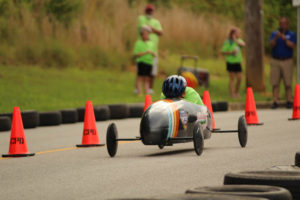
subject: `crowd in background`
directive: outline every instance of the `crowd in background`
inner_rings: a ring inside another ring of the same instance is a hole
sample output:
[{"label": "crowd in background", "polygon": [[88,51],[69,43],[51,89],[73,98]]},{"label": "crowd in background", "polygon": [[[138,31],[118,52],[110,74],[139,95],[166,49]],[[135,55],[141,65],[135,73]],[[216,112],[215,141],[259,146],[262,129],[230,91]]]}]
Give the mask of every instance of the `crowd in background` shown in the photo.
[{"label": "crowd in background", "polygon": [[[137,73],[137,77],[135,85],[135,93],[140,96],[144,90],[144,94],[152,94],[154,81],[158,71],[158,53],[159,37],[163,35],[162,27],[158,19],[155,19],[153,16],[155,9],[152,4],[148,4],[145,9],[145,14],[138,17],[137,40],[134,47],[134,58],[136,59]],[[270,44],[272,51],[272,56],[270,64],[271,68],[270,73],[270,82],[272,86],[273,94],[273,103],[272,108],[276,109],[278,105],[279,88],[281,79],[283,79],[286,96],[286,108],[292,108],[292,98],[293,60],[293,50],[296,45],[296,34],[289,30],[289,20],[285,17],[281,17],[279,21],[279,29],[271,33],[270,40]],[[246,47],[246,44],[241,37],[241,30],[234,26],[229,32],[228,37],[225,41],[220,52],[225,56],[226,62],[226,66],[229,76],[229,92],[232,98],[239,98],[240,96],[239,92],[242,79],[242,47]]]}]

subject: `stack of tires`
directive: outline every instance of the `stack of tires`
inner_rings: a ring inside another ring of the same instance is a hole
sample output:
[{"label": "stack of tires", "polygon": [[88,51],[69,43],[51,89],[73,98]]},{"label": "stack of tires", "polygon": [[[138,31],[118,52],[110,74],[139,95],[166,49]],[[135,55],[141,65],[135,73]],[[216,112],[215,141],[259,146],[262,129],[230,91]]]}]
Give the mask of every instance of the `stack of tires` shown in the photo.
[{"label": "stack of tires", "polygon": [[[24,128],[34,128],[38,126],[56,126],[62,124],[67,124],[79,122],[84,122],[85,107],[81,107],[76,109],[65,109],[58,111],[38,112],[35,110],[30,110],[21,112]],[[141,118],[144,111],[144,103],[134,103],[132,104],[115,104],[94,106],[94,112],[96,121],[103,121],[111,119]],[[9,131],[11,128],[12,117],[12,113],[4,113],[0,115],[0,131]],[[222,111],[228,111],[228,102],[212,102],[213,112]]]},{"label": "stack of tires", "polygon": [[224,186],[210,187],[201,187],[190,189],[186,191],[187,194],[206,195],[233,195],[242,196],[257,197],[264,198],[272,200],[300,200],[300,152],[297,152],[295,156],[295,165],[285,166],[276,166],[269,168],[265,170],[257,171],[251,171],[233,172],[229,173],[224,176]]}]

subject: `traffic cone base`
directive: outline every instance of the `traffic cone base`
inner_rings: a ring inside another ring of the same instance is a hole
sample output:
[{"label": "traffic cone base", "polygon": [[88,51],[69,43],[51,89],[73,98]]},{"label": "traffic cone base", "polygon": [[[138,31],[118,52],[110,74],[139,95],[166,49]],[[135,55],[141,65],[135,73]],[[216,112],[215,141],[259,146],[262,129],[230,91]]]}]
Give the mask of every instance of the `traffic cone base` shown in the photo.
[{"label": "traffic cone base", "polygon": [[106,144],[77,144],[76,147],[92,147],[103,146]]},{"label": "traffic cone base", "polygon": [[27,154],[3,154],[2,157],[26,157],[33,156],[36,154],[34,153],[29,153]]},{"label": "traffic cone base", "polygon": [[289,121],[298,120],[300,120],[300,118],[288,118]]}]

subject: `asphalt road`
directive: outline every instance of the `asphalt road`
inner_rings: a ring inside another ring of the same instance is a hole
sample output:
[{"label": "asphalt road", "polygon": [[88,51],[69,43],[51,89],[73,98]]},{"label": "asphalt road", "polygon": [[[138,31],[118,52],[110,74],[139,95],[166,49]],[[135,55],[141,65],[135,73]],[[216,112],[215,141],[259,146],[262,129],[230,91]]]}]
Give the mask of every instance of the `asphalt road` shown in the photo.
[{"label": "asphalt road", "polygon": [[[187,189],[199,186],[211,186],[222,185],[224,174],[232,171],[251,170],[261,170],[276,165],[289,165],[294,164],[295,151],[300,151],[300,121],[287,121],[292,114],[292,110],[280,109],[276,110],[258,110],[259,119],[265,125],[248,127],[249,135],[247,147],[242,149],[239,145],[237,133],[214,134],[211,139],[205,141],[205,148],[203,154],[199,157],[195,154],[192,143],[178,144],[171,147],[165,147],[162,151],[155,146],[145,146],[140,142],[121,143],[116,158],[110,158],[105,147],[75,149],[75,144],[80,144],[82,135],[83,123],[50,127],[41,127],[34,129],[26,129],[25,132],[29,151],[37,153],[34,157],[6,159],[0,159],[0,199],[106,199],[130,197],[153,197],[177,194],[183,194]],[[233,129],[237,127],[238,117],[244,113],[241,111],[215,113],[216,124],[218,128],[227,129]],[[120,137],[134,137],[139,135],[139,119],[128,119],[115,121],[118,128]],[[0,132],[0,154],[8,153],[10,132]],[[97,123],[100,139],[104,143],[106,130],[110,121]]]}]

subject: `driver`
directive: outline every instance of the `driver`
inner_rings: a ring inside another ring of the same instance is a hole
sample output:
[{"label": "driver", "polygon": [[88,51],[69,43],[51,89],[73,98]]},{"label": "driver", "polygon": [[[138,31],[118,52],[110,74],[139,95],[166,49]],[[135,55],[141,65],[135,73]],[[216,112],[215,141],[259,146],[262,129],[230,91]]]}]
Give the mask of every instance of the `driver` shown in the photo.
[{"label": "driver", "polygon": [[173,76],[170,76],[163,82],[162,89],[161,99],[170,98],[168,99],[177,98],[182,98],[189,102],[194,103],[200,105],[204,105],[200,96],[193,88],[185,86],[187,85],[186,81],[184,77],[176,75],[171,75]]}]

